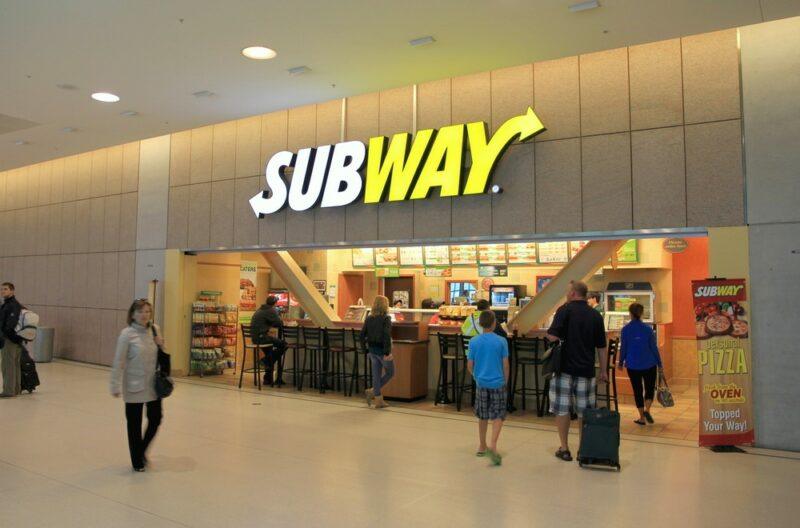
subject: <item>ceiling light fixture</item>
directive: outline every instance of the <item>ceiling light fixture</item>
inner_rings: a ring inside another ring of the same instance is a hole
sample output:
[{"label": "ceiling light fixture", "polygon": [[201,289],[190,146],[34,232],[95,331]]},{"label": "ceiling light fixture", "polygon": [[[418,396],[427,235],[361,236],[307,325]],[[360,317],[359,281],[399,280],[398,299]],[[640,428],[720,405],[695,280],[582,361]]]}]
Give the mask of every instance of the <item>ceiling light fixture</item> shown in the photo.
[{"label": "ceiling light fixture", "polygon": [[202,91],[197,91],[192,93],[193,96],[198,97],[211,97],[217,94],[208,90],[200,90]]},{"label": "ceiling light fixture", "polygon": [[309,67],[305,66],[297,66],[299,67],[294,67],[287,70],[290,75],[295,76],[304,74],[310,72],[311,70]]},{"label": "ceiling light fixture", "polygon": [[413,39],[408,42],[413,47],[421,46],[433,43],[435,42],[435,38],[432,36],[426,36],[414,39]]},{"label": "ceiling light fixture", "polygon": [[592,9],[600,7],[599,0],[591,0],[589,1],[581,2],[569,6],[568,9],[573,13]]},{"label": "ceiling light fixture", "polygon": [[277,56],[277,52],[269,48],[261,46],[250,46],[242,49],[241,53],[246,57],[255,60],[266,60],[271,59]]},{"label": "ceiling light fixture", "polygon": [[108,103],[115,103],[120,100],[119,96],[112,93],[104,92],[96,92],[91,94],[91,98],[96,101]]},{"label": "ceiling light fixture", "polygon": [[138,115],[138,112],[132,110],[128,110],[120,113],[120,116],[129,117],[133,117]]}]

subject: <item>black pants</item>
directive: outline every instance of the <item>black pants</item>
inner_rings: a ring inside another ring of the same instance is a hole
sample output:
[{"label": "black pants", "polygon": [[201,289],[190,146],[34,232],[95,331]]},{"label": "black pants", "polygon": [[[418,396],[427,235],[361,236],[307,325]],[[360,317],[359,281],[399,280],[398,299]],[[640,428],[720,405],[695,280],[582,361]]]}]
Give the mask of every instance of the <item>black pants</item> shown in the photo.
[{"label": "black pants", "polygon": [[654,397],[657,374],[657,365],[651,368],[643,370],[636,370],[628,368],[627,372],[630,379],[637,408],[645,408],[644,400],[652,401]]},{"label": "black pants", "polygon": [[[145,454],[151,442],[156,434],[162,418],[162,403],[160,399],[145,403],[126,403],[125,408],[127,423],[128,440],[131,460],[133,468],[140,468],[144,467],[144,460]],[[148,425],[143,437],[142,433],[143,408],[146,404],[147,410]]]},{"label": "black pants", "polygon": [[265,378],[270,380],[270,384],[273,378],[272,374],[274,370],[276,361],[278,364],[278,372],[277,379],[282,381],[283,371],[283,364],[282,357],[285,353],[287,349],[287,343],[283,340],[269,336],[267,336],[261,344],[273,346],[270,348],[264,348],[264,357],[262,361],[265,366]]}]

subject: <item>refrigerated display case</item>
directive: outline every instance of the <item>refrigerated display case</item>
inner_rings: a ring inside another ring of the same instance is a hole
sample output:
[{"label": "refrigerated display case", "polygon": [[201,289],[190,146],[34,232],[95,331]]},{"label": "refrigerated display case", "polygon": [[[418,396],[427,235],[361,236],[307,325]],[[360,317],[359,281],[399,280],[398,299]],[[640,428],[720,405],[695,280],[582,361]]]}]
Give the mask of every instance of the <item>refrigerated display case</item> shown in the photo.
[{"label": "refrigerated display case", "polygon": [[644,308],[642,322],[656,323],[655,304],[655,293],[650,282],[613,282],[608,284],[605,294],[605,323],[608,331],[619,331],[631,319],[627,308],[634,303],[640,303]]}]

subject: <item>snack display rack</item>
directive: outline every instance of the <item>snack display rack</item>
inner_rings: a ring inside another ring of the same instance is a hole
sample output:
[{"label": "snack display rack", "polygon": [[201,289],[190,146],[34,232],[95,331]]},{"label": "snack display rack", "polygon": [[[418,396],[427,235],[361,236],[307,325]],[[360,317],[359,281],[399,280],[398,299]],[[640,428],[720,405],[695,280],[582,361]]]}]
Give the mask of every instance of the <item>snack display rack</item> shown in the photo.
[{"label": "snack display rack", "polygon": [[189,369],[189,375],[196,374],[202,376],[209,373],[222,374],[225,369],[236,368],[236,357],[238,326],[238,307],[234,305],[224,305],[219,302],[222,292],[210,291],[202,291],[198,294],[197,301],[192,304],[190,364]]},{"label": "snack display rack", "polygon": [[443,326],[460,326],[469,316],[478,309],[474,306],[453,306],[443,305],[439,307],[439,324]]}]

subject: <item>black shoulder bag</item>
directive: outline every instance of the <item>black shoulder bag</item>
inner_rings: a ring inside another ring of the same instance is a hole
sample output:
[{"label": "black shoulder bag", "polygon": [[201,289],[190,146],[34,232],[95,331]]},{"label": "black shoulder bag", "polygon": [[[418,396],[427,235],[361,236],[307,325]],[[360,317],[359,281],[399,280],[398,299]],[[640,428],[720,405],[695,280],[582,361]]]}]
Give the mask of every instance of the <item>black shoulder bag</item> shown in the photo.
[{"label": "black shoulder bag", "polygon": [[[544,354],[542,358],[542,372],[544,377],[553,377],[561,373],[562,362],[562,358],[566,337],[553,344]],[[564,323],[564,331],[567,335],[569,326],[569,313],[567,312]]]},{"label": "black shoulder bag", "polygon": [[[174,381],[170,378],[171,364],[170,355],[163,350],[162,347],[157,345],[158,350],[157,355],[157,363],[154,382],[155,389],[157,396],[161,399],[165,398],[171,395],[174,389]],[[158,335],[153,324],[151,327],[154,338]]]}]

